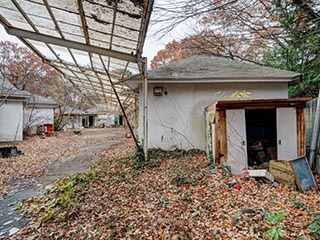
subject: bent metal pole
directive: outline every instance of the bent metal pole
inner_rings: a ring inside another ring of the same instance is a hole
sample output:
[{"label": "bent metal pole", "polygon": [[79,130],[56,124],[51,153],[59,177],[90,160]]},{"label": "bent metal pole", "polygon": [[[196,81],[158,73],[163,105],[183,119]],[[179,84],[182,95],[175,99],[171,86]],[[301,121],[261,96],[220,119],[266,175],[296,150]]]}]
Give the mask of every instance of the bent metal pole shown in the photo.
[{"label": "bent metal pole", "polygon": [[129,121],[124,108],[121,102],[118,94],[116,90],[113,82],[110,75],[109,71],[106,71],[107,75],[109,79],[109,81],[114,92],[121,109],[122,112],[128,125],[130,132],[134,140],[137,147],[139,147],[139,144],[137,139],[135,135],[131,125]]}]

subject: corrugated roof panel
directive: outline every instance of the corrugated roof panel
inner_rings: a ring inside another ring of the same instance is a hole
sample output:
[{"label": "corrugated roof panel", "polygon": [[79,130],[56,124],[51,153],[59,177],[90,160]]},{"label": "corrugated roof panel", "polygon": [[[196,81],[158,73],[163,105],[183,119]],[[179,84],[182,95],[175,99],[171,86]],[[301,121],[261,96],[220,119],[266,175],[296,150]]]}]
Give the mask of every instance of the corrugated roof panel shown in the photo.
[{"label": "corrugated roof panel", "polygon": [[[99,104],[105,103],[109,106],[118,107],[115,101],[115,97],[111,89],[110,80],[116,82],[124,75],[120,72],[131,72],[135,74],[139,72],[138,63],[140,59],[144,40],[150,17],[153,0],[122,0],[116,1],[94,0],[0,0],[0,21],[9,34],[15,35],[21,39],[42,58],[48,60],[51,65],[60,71],[88,96],[94,101]],[[121,93],[128,87],[116,85],[116,89]],[[127,96],[119,97],[124,100]]]},{"label": "corrugated roof panel", "polygon": [[129,13],[118,11],[117,10],[116,17],[116,25],[119,26],[128,28],[133,30],[138,31],[140,30],[139,25],[140,22],[141,24],[141,17],[140,15],[136,15],[130,14],[131,17],[132,15],[130,22],[127,21]]},{"label": "corrugated roof panel", "polygon": [[[77,0],[70,0],[66,1],[56,0],[47,0],[50,6],[53,8],[61,9],[66,11],[71,12],[78,14],[78,5]],[[44,1],[42,0],[37,0],[42,2]]]},{"label": "corrugated roof panel", "polygon": [[60,22],[59,20],[59,26],[62,32],[72,34],[79,36],[82,36],[83,38],[83,31],[81,27],[81,25],[77,25],[74,23],[64,22]]},{"label": "corrugated roof panel", "polygon": [[[50,30],[51,31],[55,31],[57,33],[54,22],[49,18],[40,17],[32,15],[29,15],[29,17],[30,19],[37,28],[39,31],[39,28],[46,29]],[[39,32],[47,33],[45,32],[47,31],[43,30]],[[59,35],[57,34],[56,34],[57,36]]]},{"label": "corrugated roof panel", "polygon": [[[81,20],[79,15],[68,11],[60,10],[62,9],[51,8],[51,12],[52,11],[54,15],[56,20],[59,22],[69,23],[71,25],[81,26]],[[72,31],[72,27],[70,27],[70,31]]]},{"label": "corrugated roof panel", "polygon": [[55,55],[53,53],[48,47],[47,44],[46,44],[42,42],[31,40],[27,40],[31,45],[35,46],[38,51],[49,60],[55,60],[57,59]]},{"label": "corrugated roof panel", "polygon": [[87,22],[88,30],[96,31],[107,35],[111,35],[112,29],[112,24],[110,24],[98,22],[95,19],[91,18],[86,18]]},{"label": "corrugated roof panel", "polygon": [[0,1],[0,4],[5,5],[3,6],[0,5],[0,10],[1,14],[7,21],[13,25],[14,24],[19,24],[19,22],[24,23],[22,24],[26,24],[30,25],[25,20],[22,14],[16,10],[15,6],[13,6],[9,8],[8,9],[6,5]]},{"label": "corrugated roof panel", "polygon": [[21,0],[16,0],[17,3],[20,8],[22,8],[23,12],[27,14],[29,18],[30,17],[35,17],[51,19],[46,8],[43,3],[36,3],[31,1]]},{"label": "corrugated roof panel", "polygon": [[[11,25],[17,26],[17,27],[28,31],[32,31],[33,30],[31,26],[27,22],[23,20],[23,21],[11,19],[9,22]],[[1,8],[0,10],[1,12]]]},{"label": "corrugated roof panel", "polygon": [[101,7],[101,5],[88,1],[84,1],[83,4],[84,12],[86,17],[89,18],[90,18],[100,23],[105,24],[111,24],[112,26],[114,10],[111,8],[105,7]]}]

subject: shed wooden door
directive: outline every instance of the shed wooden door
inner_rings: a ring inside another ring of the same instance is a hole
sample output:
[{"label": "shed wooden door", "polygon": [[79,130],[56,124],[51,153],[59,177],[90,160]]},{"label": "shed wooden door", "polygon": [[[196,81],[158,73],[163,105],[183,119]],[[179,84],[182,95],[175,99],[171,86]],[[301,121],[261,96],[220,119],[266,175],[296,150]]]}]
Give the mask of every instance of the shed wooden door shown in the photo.
[{"label": "shed wooden door", "polygon": [[238,110],[226,110],[227,134],[227,147],[228,145],[227,156],[228,156],[227,165],[231,167],[232,174],[240,174],[243,169],[247,168],[247,152],[246,133],[245,114],[245,110],[240,109]]},{"label": "shed wooden door", "polygon": [[297,150],[298,152],[297,135],[297,124],[296,109],[294,108],[277,108],[277,146],[278,160],[290,160],[294,159],[298,157]]}]

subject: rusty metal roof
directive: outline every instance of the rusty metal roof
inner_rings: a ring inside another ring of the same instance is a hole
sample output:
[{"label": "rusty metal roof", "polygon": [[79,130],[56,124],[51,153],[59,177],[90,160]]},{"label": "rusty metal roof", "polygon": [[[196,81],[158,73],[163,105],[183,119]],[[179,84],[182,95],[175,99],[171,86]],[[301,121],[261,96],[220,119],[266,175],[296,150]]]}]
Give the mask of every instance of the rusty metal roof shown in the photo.
[{"label": "rusty metal roof", "polygon": [[120,96],[121,102],[130,105],[132,98],[127,87],[120,84],[118,80],[124,78],[127,73],[136,74],[140,72],[141,55],[153,5],[153,0],[0,0],[0,21],[8,33],[16,36],[43,59],[47,63],[57,69],[83,93],[97,105],[116,110],[118,106],[111,84],[115,84],[116,89]]}]

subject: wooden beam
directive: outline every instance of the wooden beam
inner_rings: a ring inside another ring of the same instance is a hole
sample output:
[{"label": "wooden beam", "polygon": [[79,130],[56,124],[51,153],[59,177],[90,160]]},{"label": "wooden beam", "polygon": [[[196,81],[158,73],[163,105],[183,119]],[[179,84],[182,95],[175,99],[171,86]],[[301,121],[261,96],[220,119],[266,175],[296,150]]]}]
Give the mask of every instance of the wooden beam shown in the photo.
[{"label": "wooden beam", "polygon": [[311,100],[311,98],[287,98],[285,99],[265,99],[243,100],[232,100],[218,101],[216,104],[216,108],[219,109],[269,109],[273,108],[290,107],[298,107],[302,108],[306,107],[306,102]]},{"label": "wooden beam", "polygon": [[219,142],[220,137],[218,133],[219,133],[220,123],[219,111],[218,113],[216,110],[215,114],[214,127],[214,136],[212,136],[214,140],[214,144],[215,152],[214,150],[215,156],[215,163],[220,163],[220,140]]},{"label": "wooden beam", "polygon": [[298,156],[303,156],[307,153],[305,152],[306,144],[306,134],[305,109],[303,108],[297,108],[297,128],[298,144],[298,148],[297,150]]},{"label": "wooden beam", "polygon": [[226,119],[226,114],[225,110],[223,111],[219,111],[220,119],[220,155],[220,163],[225,164],[227,160],[227,136]]}]

